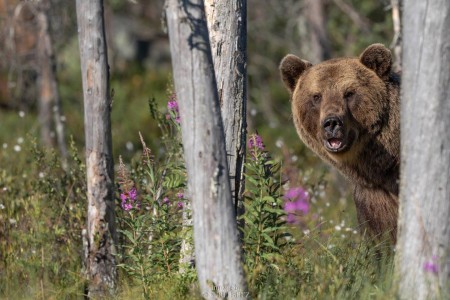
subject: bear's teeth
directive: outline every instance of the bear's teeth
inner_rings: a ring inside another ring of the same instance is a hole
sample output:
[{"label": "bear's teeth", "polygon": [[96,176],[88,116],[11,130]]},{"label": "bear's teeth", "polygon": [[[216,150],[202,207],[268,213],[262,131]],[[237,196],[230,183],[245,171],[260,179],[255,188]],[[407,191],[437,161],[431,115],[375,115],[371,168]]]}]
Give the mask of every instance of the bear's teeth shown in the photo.
[{"label": "bear's teeth", "polygon": [[341,141],[337,139],[330,139],[329,142],[330,146],[334,149],[338,149],[341,145]]}]

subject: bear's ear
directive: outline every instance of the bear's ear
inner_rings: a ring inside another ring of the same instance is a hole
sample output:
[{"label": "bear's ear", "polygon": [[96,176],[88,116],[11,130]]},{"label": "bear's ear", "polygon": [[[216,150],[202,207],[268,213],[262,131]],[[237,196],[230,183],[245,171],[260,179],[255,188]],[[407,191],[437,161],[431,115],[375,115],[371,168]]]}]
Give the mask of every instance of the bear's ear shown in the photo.
[{"label": "bear's ear", "polygon": [[292,95],[298,79],[303,72],[307,69],[313,65],[310,62],[303,60],[292,54],[288,54],[288,55],[284,57],[280,64],[280,70],[281,76],[285,85]]},{"label": "bear's ear", "polygon": [[392,58],[391,51],[381,44],[373,44],[366,48],[360,56],[360,62],[367,67],[372,70],[382,79],[387,79],[390,73],[392,64]]}]

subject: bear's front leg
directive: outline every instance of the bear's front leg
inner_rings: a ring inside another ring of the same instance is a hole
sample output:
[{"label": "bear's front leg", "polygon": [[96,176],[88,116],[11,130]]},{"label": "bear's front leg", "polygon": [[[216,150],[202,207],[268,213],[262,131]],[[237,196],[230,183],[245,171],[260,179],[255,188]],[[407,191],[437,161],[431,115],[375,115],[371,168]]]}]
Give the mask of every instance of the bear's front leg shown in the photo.
[{"label": "bear's front leg", "polygon": [[354,191],[354,199],[356,207],[358,220],[362,228],[366,229],[370,235],[378,239],[382,238],[387,233],[395,245],[397,234],[398,200],[398,196],[379,188],[372,188],[356,185]]}]

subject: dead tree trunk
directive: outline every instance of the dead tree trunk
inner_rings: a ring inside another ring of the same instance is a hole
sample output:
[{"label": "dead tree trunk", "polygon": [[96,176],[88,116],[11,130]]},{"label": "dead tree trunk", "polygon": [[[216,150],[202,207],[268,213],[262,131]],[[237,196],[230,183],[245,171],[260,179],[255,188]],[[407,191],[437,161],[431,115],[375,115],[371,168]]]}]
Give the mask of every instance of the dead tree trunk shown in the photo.
[{"label": "dead tree trunk", "polygon": [[203,297],[209,299],[223,298],[244,299],[246,290],[245,281],[241,261],[241,251],[238,240],[238,235],[229,182],[224,133],[220,112],[219,100],[210,47],[203,0],[168,0],[166,11],[176,92],[179,100],[183,145],[188,177],[188,187],[192,203],[194,231],[194,242],[196,258],[196,268]]},{"label": "dead tree trunk", "polygon": [[62,164],[65,170],[67,167],[67,149],[65,141],[64,126],[62,119],[61,104],[56,75],[56,64],[51,36],[49,30],[48,9],[49,5],[48,0],[40,1],[39,10],[37,17],[39,30],[38,49],[38,57],[37,62],[39,70],[39,83],[40,88],[39,99],[40,111],[39,116],[43,127],[41,131],[46,143],[52,144],[53,140],[51,132],[54,127],[56,134],[56,140],[61,156]]},{"label": "dead tree trunk", "polygon": [[231,190],[237,216],[242,214],[244,209],[242,199],[245,181],[243,172],[245,156],[246,134],[246,113],[247,91],[246,83],[247,75],[247,55],[246,51],[247,29],[247,0],[205,0],[205,6],[212,56],[213,60],[225,137],[227,157]]},{"label": "dead tree trunk", "polygon": [[392,18],[393,22],[394,36],[391,47],[394,51],[394,72],[401,72],[402,45],[401,22],[402,0],[391,0]]},{"label": "dead tree trunk", "polygon": [[112,293],[116,285],[115,246],[116,237],[115,228],[113,181],[113,169],[112,146],[110,112],[111,104],[109,84],[109,71],[107,57],[107,50],[104,27],[103,0],[77,0],[76,5],[78,23],[79,41],[84,101],[85,125],[87,182],[88,194],[87,247],[87,253],[86,270],[89,281],[88,296],[93,297],[101,297]]},{"label": "dead tree trunk", "polygon": [[308,31],[307,33],[309,42],[302,42],[299,44],[303,47],[302,52],[308,55],[308,59],[313,63],[317,63],[321,62],[330,58],[330,49],[325,20],[326,20],[323,5],[323,0],[306,0],[303,15],[306,18]]},{"label": "dead tree trunk", "polygon": [[450,2],[446,0],[405,0],[403,10],[403,56],[402,102],[401,113],[402,119],[401,156],[402,156],[399,233],[397,249],[396,268],[399,285],[399,295],[401,299],[444,299],[450,295],[450,139],[449,131],[450,125]]}]

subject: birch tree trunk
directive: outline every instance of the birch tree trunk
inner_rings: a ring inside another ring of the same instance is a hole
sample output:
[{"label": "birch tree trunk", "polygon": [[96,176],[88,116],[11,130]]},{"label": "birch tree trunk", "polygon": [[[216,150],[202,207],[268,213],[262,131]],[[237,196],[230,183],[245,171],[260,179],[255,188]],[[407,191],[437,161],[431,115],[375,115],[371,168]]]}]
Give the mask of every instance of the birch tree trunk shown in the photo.
[{"label": "birch tree trunk", "polygon": [[242,214],[244,210],[242,195],[244,190],[244,167],[246,143],[246,133],[247,71],[247,47],[246,43],[247,37],[247,0],[205,0],[205,8],[212,55],[213,60],[225,137],[227,157],[231,190],[237,216]]},{"label": "birch tree trunk", "polygon": [[111,102],[109,84],[109,71],[107,59],[107,50],[104,27],[103,10],[103,0],[77,0],[76,5],[78,23],[79,41],[84,101],[86,149],[86,159],[88,199],[87,236],[87,253],[86,270],[89,281],[88,292],[89,297],[102,297],[113,293],[116,285],[115,246],[116,238],[114,208],[113,177],[112,142],[111,133],[110,110]]},{"label": "birch tree trunk", "polygon": [[230,298],[243,299],[246,295],[246,288],[241,259],[241,254],[229,180],[223,126],[220,114],[219,99],[215,77],[204,10],[203,0],[167,0],[166,11],[171,51],[175,87],[179,102],[184,153],[188,178],[188,188],[192,204],[194,231],[194,240],[196,267],[202,295],[208,299]]},{"label": "birch tree trunk", "polygon": [[402,141],[402,150],[399,233],[397,249],[396,268],[399,284],[399,295],[401,299],[446,299],[450,294],[450,115],[450,2],[446,0],[405,0],[403,18],[403,63],[401,123]]}]

